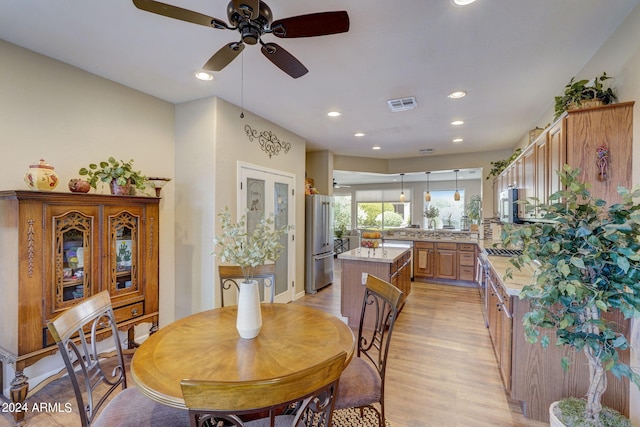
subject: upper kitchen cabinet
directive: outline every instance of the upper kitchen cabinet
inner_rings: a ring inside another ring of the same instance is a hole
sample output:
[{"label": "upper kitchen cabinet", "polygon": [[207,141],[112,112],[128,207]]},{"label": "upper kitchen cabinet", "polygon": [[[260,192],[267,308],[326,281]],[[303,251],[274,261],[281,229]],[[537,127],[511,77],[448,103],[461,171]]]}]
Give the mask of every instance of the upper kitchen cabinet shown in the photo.
[{"label": "upper kitchen cabinet", "polygon": [[4,325],[0,331],[0,362],[15,364],[16,376],[12,381],[12,400],[23,401],[29,384],[22,373],[23,369],[58,350],[46,326],[47,322],[75,304],[103,290],[107,290],[110,294],[119,329],[128,331],[128,346],[135,347],[133,329],[134,324],[148,322],[156,329],[158,320],[159,283],[159,198],[86,194],[21,191],[1,191],[0,196],[0,293],[4,296],[0,301],[0,324]]},{"label": "upper kitchen cabinet", "polygon": [[[590,195],[604,200],[610,205],[622,200],[616,190],[620,186],[631,187],[633,112],[634,101],[578,110],[573,110],[566,113],[548,128],[509,165],[494,182],[494,192],[498,193],[503,190],[505,181],[518,188],[520,199],[536,197],[543,203],[547,203],[550,195],[559,190],[561,185],[557,172],[565,164],[581,170],[581,180],[591,184]],[[538,217],[543,215],[536,210],[525,211],[521,204],[519,210],[519,217],[524,219]]]},{"label": "upper kitchen cabinet", "polygon": [[[581,171],[581,180],[591,183],[590,195],[605,200],[609,204],[619,203],[622,199],[617,192],[617,187],[621,186],[629,188],[631,184],[632,156],[633,110],[634,102],[628,102],[584,110],[576,110],[569,112],[565,118],[566,122],[566,163],[575,168],[579,167]],[[606,149],[608,157],[605,161],[604,170],[599,165],[599,147]]]}]

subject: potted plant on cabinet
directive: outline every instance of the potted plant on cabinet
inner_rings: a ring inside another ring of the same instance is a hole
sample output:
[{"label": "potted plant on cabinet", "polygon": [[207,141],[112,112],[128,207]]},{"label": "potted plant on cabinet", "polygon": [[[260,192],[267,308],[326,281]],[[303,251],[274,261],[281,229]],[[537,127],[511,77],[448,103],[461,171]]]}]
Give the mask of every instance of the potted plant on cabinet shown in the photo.
[{"label": "potted plant on cabinet", "polygon": [[144,190],[145,186],[146,176],[139,171],[135,171],[133,167],[133,160],[126,162],[122,160],[118,161],[113,157],[109,157],[106,161],[102,161],[98,164],[89,164],[88,168],[81,168],[78,175],[86,176],[90,186],[96,189],[98,182],[109,183],[112,194],[121,195],[129,195],[131,185],[140,190]]},{"label": "potted plant on cabinet", "polygon": [[214,238],[214,244],[220,249],[217,255],[221,260],[241,267],[245,281],[240,283],[238,299],[238,310],[236,326],[241,337],[247,339],[255,338],[259,333],[262,323],[258,283],[253,279],[256,266],[264,265],[266,261],[275,261],[279,258],[281,249],[280,238],[287,231],[289,227],[276,228],[273,214],[261,219],[250,233],[247,229],[246,215],[242,215],[238,222],[232,222],[229,209],[225,208],[218,216],[221,222],[222,234]]},{"label": "potted plant on cabinet", "polygon": [[[558,119],[564,112],[570,109],[614,103],[617,98],[612,88],[604,88],[603,82],[611,78],[605,72],[600,76],[595,78],[591,81],[585,80],[574,81],[575,77],[572,78],[569,83],[565,86],[563,96],[555,96],[555,113],[554,120]],[[593,101],[597,104],[590,105]]]},{"label": "potted plant on cabinet", "polygon": [[[613,411],[602,407],[601,398],[607,387],[606,371],[610,371],[617,377],[627,377],[640,388],[640,375],[619,360],[619,352],[629,347],[628,338],[623,335],[616,324],[607,320],[603,314],[618,311],[627,319],[640,314],[640,206],[632,200],[640,196],[640,188],[632,192],[619,187],[623,202],[606,208],[606,201],[591,198],[585,183],[579,181],[580,170],[565,165],[559,175],[564,189],[551,195],[548,204],[540,205],[548,222],[505,226],[502,236],[503,245],[522,244],[522,255],[510,260],[518,270],[527,264],[535,267],[534,281],[522,289],[520,297],[530,300],[531,310],[522,317],[527,340],[532,343],[539,341],[545,349],[551,342],[544,329],[555,331],[556,345],[585,353],[589,366],[589,385],[585,399],[573,399],[561,404],[562,411],[570,411],[565,407],[578,403],[583,408],[574,412],[585,420],[583,425],[578,420],[559,417],[566,426],[602,426],[601,416]],[[568,370],[568,358],[563,358],[563,368]],[[631,425],[620,415],[623,424],[605,424],[610,425]]]}]

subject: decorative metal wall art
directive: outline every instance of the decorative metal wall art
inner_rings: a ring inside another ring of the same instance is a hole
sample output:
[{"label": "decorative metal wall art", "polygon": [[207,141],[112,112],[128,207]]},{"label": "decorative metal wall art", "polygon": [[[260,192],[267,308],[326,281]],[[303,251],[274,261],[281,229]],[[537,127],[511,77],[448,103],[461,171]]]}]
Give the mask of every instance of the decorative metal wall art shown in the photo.
[{"label": "decorative metal wall art", "polygon": [[277,136],[270,131],[260,131],[252,129],[250,125],[245,125],[245,131],[250,141],[258,139],[261,149],[268,154],[270,159],[274,155],[278,155],[282,149],[286,154],[290,149],[292,144],[279,140]]},{"label": "decorative metal wall art", "polygon": [[599,171],[598,174],[598,181],[606,181],[608,177],[609,159],[609,152],[608,148],[605,144],[601,144],[597,149],[597,158],[596,163]]}]

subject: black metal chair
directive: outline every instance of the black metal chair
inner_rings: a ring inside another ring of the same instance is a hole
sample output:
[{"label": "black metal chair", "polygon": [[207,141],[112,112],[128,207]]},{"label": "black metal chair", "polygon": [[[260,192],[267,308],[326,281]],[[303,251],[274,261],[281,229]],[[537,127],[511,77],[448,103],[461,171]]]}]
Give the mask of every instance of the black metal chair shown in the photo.
[{"label": "black metal chair", "polygon": [[[363,408],[368,407],[375,411],[378,417],[379,426],[383,426],[385,421],[384,392],[388,351],[395,322],[402,303],[403,293],[390,283],[369,274],[367,280],[359,325],[357,347],[357,354],[346,368],[341,376],[339,393],[335,403],[335,409],[359,408],[361,415]],[[380,410],[376,409],[375,404],[379,404]]]},{"label": "black metal chair", "polygon": [[[219,272],[221,291],[221,307],[225,306],[224,296],[226,291],[230,290],[234,285],[237,292],[239,292],[239,284],[244,278],[241,266],[219,266]],[[273,303],[275,295],[275,264],[267,264],[256,266],[253,278],[258,281],[261,288],[265,290],[261,292],[261,300],[264,299],[263,293],[269,292],[269,302]]]},{"label": "black metal chair", "polygon": [[[58,346],[59,352],[64,361],[77,401],[82,427],[99,427],[157,425],[188,426],[188,412],[157,403],[146,397],[134,387],[127,388],[127,382],[123,355],[110,297],[107,291],[103,291],[69,308],[47,325]],[[100,345],[110,350],[115,348],[115,356],[108,358],[101,358],[97,348],[100,340]],[[123,389],[108,401],[108,397],[119,388]],[[108,338],[113,342],[113,347],[109,348]],[[115,361],[115,367],[110,366]]]},{"label": "black metal chair", "polygon": [[312,427],[330,427],[332,418],[335,397],[341,373],[344,368],[347,353],[343,352],[336,356],[300,372],[279,378],[251,381],[238,384],[234,382],[186,380],[181,381],[183,397],[189,410],[191,427],[225,426],[246,427]]}]

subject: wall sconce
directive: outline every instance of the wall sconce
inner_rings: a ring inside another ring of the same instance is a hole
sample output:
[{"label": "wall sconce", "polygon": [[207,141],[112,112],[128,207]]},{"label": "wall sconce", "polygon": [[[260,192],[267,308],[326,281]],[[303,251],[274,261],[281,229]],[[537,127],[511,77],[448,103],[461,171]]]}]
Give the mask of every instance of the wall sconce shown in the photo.
[{"label": "wall sconce", "polygon": [[146,181],[150,182],[155,189],[156,195],[156,197],[160,197],[161,190],[170,180],[171,182],[171,178],[155,177],[151,177],[146,179],[148,180]]},{"label": "wall sconce", "polygon": [[460,201],[460,194],[458,190],[458,174],[459,170],[458,169],[454,170],[454,171],[456,175],[456,190],[454,194],[454,201]]},{"label": "wall sconce", "polygon": [[400,174],[402,183],[401,182],[402,188],[400,196],[400,202],[405,202],[406,198],[403,189],[403,178],[405,174],[403,173]]},{"label": "wall sconce", "polygon": [[425,202],[429,202],[431,201],[430,186],[430,173],[432,172],[426,172],[427,176],[427,191],[425,195]]}]

